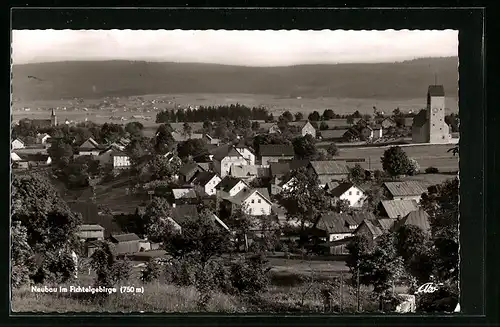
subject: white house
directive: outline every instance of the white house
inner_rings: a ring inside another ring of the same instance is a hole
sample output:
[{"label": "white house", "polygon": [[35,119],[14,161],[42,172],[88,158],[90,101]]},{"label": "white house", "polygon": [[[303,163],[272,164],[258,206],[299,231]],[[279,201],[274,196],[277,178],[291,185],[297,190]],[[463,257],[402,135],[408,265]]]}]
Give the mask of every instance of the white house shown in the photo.
[{"label": "white house", "polygon": [[345,200],[349,202],[349,206],[357,208],[362,207],[366,196],[362,190],[358,187],[351,183],[347,182],[345,183],[341,183],[334,188],[329,191],[330,195],[336,200]]},{"label": "white house", "polygon": [[14,139],[16,140],[13,140],[11,144],[12,144],[12,149],[20,149],[25,148],[25,145],[23,141],[18,138]]},{"label": "white house", "polygon": [[49,134],[45,133],[41,134],[40,133],[37,135],[37,139],[38,143],[42,144],[46,144],[48,139],[52,138],[51,137]]},{"label": "white house", "polygon": [[385,182],[384,186],[394,201],[395,200],[414,200],[418,203],[420,200],[423,193],[427,192],[427,189],[418,181],[406,181],[402,182]]},{"label": "white house", "polygon": [[233,197],[241,191],[246,189],[247,191],[251,187],[244,181],[240,179],[229,176],[224,177],[220,183],[216,185],[216,192],[219,197]]},{"label": "white house", "polygon": [[255,161],[256,157],[253,151],[247,146],[246,146],[244,142],[239,142],[235,147],[238,152],[248,161],[248,165],[255,165]]},{"label": "white house", "polygon": [[212,172],[202,171],[204,172],[198,172],[195,176],[191,183],[191,184],[196,185],[203,187],[204,190],[206,194],[211,196],[216,194],[216,187],[221,181],[222,180],[216,173]]},{"label": "white house", "polygon": [[111,153],[111,158],[113,159],[112,164],[113,162],[113,168],[116,169],[125,169],[131,167],[130,158],[126,153],[119,151],[113,150]]},{"label": "white house", "polygon": [[254,216],[271,215],[272,203],[269,198],[269,195],[267,189],[263,188],[261,189],[244,189],[234,196],[228,197],[223,197],[223,199],[230,207],[230,211],[234,210],[239,207],[243,209],[248,215]]},{"label": "white house", "polygon": [[233,146],[225,146],[216,151],[213,156],[213,160],[214,170],[219,173],[222,178],[229,174],[230,169],[232,165],[248,165],[248,160],[244,158],[242,154]]}]

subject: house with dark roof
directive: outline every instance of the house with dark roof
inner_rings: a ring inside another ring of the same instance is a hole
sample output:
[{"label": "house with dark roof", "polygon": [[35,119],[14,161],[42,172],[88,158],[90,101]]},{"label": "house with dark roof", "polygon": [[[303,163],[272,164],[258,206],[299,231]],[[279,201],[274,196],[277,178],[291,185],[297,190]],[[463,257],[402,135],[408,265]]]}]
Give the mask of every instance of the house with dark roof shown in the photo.
[{"label": "house with dark roof", "polygon": [[255,153],[253,149],[247,145],[245,143],[242,139],[241,141],[236,144],[235,147],[238,152],[248,161],[248,165],[255,165],[256,157]]},{"label": "house with dark roof", "polygon": [[198,202],[198,196],[195,190],[191,187],[177,187],[171,189],[171,195],[170,200],[172,207],[176,207],[177,205],[186,204],[194,204]]},{"label": "house with dark roof", "polygon": [[423,193],[427,192],[427,189],[418,181],[402,181],[400,182],[386,182],[383,184],[386,191],[390,196],[394,200],[414,200],[418,203],[420,200]]},{"label": "house with dark roof", "polygon": [[228,216],[238,208],[242,208],[248,215],[254,216],[271,215],[271,209],[273,204],[270,199],[268,190],[265,188],[259,188],[249,189],[251,188],[246,188],[241,190],[233,196],[226,196],[228,195],[221,196],[221,206],[223,206]]},{"label": "house with dark roof", "polygon": [[202,187],[207,195],[211,196],[216,194],[216,187],[222,180],[215,172],[203,171],[196,173],[195,177],[191,180],[191,185],[196,185]]},{"label": "house with dark roof", "polygon": [[380,123],[383,129],[387,129],[391,127],[396,127],[397,125],[393,118],[389,117],[385,117]]},{"label": "house with dark roof", "polygon": [[206,171],[197,163],[187,163],[183,165],[182,165],[179,170],[179,181],[182,183],[191,183],[194,178],[198,173]]},{"label": "house with dark roof", "polygon": [[307,167],[308,170],[315,174],[318,178],[319,183],[320,187],[324,187],[328,182],[335,181],[340,181],[348,178],[349,171],[348,166],[345,162],[341,161],[311,161]]},{"label": "house with dark roof", "polygon": [[[363,190],[358,186],[352,183],[348,182],[341,182],[336,187],[327,190],[329,195],[335,200],[333,201],[343,200],[348,201],[350,207],[359,208],[363,206],[366,196]],[[328,183],[334,183],[329,181],[325,187],[327,187]]]},{"label": "house with dark roof", "polygon": [[140,246],[141,238],[133,233],[129,233],[125,234],[111,234],[110,240],[115,246],[116,254],[119,255],[130,254],[135,253],[140,251]]},{"label": "house with dark roof", "polygon": [[103,149],[104,151],[104,147],[102,146],[92,138],[91,137],[84,141],[78,148],[78,155],[83,156],[83,155],[94,156],[98,156]]},{"label": "house with dark roof", "polygon": [[294,158],[295,154],[293,146],[290,144],[268,144],[264,145],[259,145],[259,155],[262,166],[269,166],[271,162],[277,162],[280,160],[290,160]]},{"label": "house with dark roof", "polygon": [[318,132],[318,135],[321,140],[325,141],[329,141],[338,142],[345,141],[345,133],[349,130],[347,129],[331,129],[327,130],[322,130]]},{"label": "house with dark roof", "polygon": [[237,150],[235,146],[231,145],[226,145],[217,148],[212,152],[213,156],[212,158],[214,170],[219,174],[222,178],[229,174],[232,165],[248,165],[249,163],[247,159]]},{"label": "house with dark roof", "polygon": [[292,122],[288,123],[292,126],[294,126],[298,127],[301,136],[310,135],[314,138],[316,138],[316,130],[312,124],[308,121],[295,121],[297,122]]},{"label": "house with dark roof", "polygon": [[14,168],[27,169],[35,167],[39,167],[51,165],[52,161],[51,157],[47,154],[39,153],[28,153],[12,152],[11,155],[12,167]]},{"label": "house with dark roof", "polygon": [[382,200],[380,204],[380,213],[381,215],[389,218],[396,219],[404,217],[413,211],[418,210],[418,203],[413,199],[411,200]]},{"label": "house with dark roof", "polygon": [[388,218],[388,219],[382,218],[384,219],[366,219],[362,221],[354,233],[356,235],[365,235],[368,239],[372,241],[391,230],[398,219],[392,219]]},{"label": "house with dark roof", "polygon": [[403,226],[415,226],[420,228],[424,233],[430,234],[431,228],[429,220],[429,216],[426,211],[420,208],[416,210],[412,211],[402,218],[397,220],[394,225],[392,229],[396,230]]},{"label": "house with dark roof", "polygon": [[91,202],[77,201],[67,201],[67,203],[72,212],[81,214],[82,220],[82,224],[89,225],[98,225],[104,227],[104,237],[107,238],[112,234],[119,234],[123,233],[122,228],[117,224],[112,215],[107,215],[100,213],[98,208],[96,204]]},{"label": "house with dark roof", "polygon": [[218,197],[225,197],[229,196],[230,197],[234,196],[241,191],[245,189],[250,189],[248,183],[241,179],[230,176],[227,176],[222,179],[220,183],[216,185],[215,190],[216,188],[216,193]]}]

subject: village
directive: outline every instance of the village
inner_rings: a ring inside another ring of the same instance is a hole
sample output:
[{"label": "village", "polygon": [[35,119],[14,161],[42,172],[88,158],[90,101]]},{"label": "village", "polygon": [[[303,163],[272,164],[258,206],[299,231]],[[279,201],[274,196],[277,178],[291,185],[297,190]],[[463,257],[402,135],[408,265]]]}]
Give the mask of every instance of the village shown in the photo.
[{"label": "village", "polygon": [[[266,253],[275,272],[294,265],[293,260],[332,261],[335,267],[330,277],[349,272],[349,244],[360,235],[374,244],[385,235],[403,230],[405,226],[415,226],[431,239],[431,215],[422,204],[422,197],[429,199],[429,190],[453,181],[458,173],[458,134],[446,123],[444,93],[442,85],[432,85],[428,87],[426,108],[413,115],[395,110],[390,117],[374,110],[374,115],[350,115],[331,129],[327,125],[335,120],[335,114],[326,110],[321,116],[317,110],[305,119],[301,113],[293,115],[287,110],[274,120],[267,116],[265,121],[251,120],[258,110],[239,105],[231,106],[232,111],[243,114],[232,120],[179,123],[179,112],[188,117],[190,112],[205,108],[186,108],[157,113],[158,126],[150,138],[141,122],[131,121],[126,126],[111,123],[97,124],[86,120],[78,123],[58,122],[56,110],[51,111],[50,119],[38,120],[22,119],[13,128],[11,159],[14,176],[42,175],[56,188],[72,212],[81,217],[76,234],[80,241],[82,262],[101,248],[103,240],[114,246],[117,259],[131,260],[135,270],[148,269],[150,262],[164,264],[174,255],[164,243],[163,228],[172,228],[181,234],[192,227],[192,220],[207,216],[236,248],[222,252]],[[422,148],[438,146],[441,152],[433,165],[433,157],[424,155],[418,159],[411,158],[404,150],[417,145]],[[357,148],[378,149],[379,153],[375,158],[342,154]],[[414,284],[403,282],[397,286],[404,294]],[[439,175],[439,182],[428,181],[424,176]],[[452,164],[443,169],[438,163],[444,158]],[[205,109],[224,113],[229,106]],[[315,267],[308,267],[305,274],[315,272]]]}]

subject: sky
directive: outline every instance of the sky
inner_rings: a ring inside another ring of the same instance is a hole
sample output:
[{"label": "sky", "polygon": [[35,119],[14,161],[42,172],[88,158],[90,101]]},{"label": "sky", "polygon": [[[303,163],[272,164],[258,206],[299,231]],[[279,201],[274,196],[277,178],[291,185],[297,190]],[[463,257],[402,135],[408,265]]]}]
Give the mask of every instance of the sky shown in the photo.
[{"label": "sky", "polygon": [[458,56],[458,31],[451,30],[417,31],[412,30],[360,31],[327,30],[317,31],[282,30],[278,31],[236,31],[214,30],[195,31],[181,30],[13,30],[12,35],[12,64],[63,61],[88,60],[137,60],[142,61],[210,63],[249,66],[285,66],[303,64],[316,64],[390,62],[408,60],[425,57],[437,57]]}]

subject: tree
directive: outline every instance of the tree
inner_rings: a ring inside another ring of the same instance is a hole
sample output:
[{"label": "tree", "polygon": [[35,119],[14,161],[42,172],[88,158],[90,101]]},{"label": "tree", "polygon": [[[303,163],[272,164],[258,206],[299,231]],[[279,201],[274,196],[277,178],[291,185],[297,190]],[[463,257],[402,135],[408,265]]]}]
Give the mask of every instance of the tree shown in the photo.
[{"label": "tree", "polygon": [[316,156],[318,152],[316,147],[314,138],[309,134],[304,135],[306,136],[297,137],[293,139],[292,143],[296,157],[300,159],[312,159]]},{"label": "tree", "polygon": [[190,124],[186,122],[186,123],[183,124],[183,134],[187,136],[191,136],[192,132],[192,128]]},{"label": "tree", "polygon": [[407,155],[401,147],[397,146],[393,146],[386,150],[382,158],[381,158],[383,169],[387,173],[392,176],[397,176],[407,174],[411,168],[411,164],[409,159]]},{"label": "tree", "polygon": [[150,175],[152,180],[164,180],[172,182],[174,177],[178,172],[179,167],[170,163],[167,158],[161,155],[156,155],[149,161],[148,166],[148,171]]},{"label": "tree", "polygon": [[371,252],[373,245],[370,241],[364,234],[353,236],[349,242],[346,246],[346,250],[348,251],[348,255],[346,259],[346,265],[349,269],[352,275],[353,284],[357,284],[357,279],[358,269],[366,256]]},{"label": "tree", "polygon": [[282,191],[277,197],[278,203],[285,208],[288,219],[298,219],[300,222],[300,229],[303,234],[307,226],[315,222],[323,210],[328,207],[329,202],[324,190],[320,188],[317,180],[317,176],[309,170],[303,168],[292,171],[285,176],[284,180],[292,181],[289,188]]},{"label": "tree", "polygon": [[281,116],[289,122],[292,122],[293,120],[293,116],[289,111],[285,111]]},{"label": "tree", "polygon": [[411,176],[416,175],[420,172],[420,166],[416,159],[412,158],[409,158],[409,168],[407,174],[407,175]]},{"label": "tree", "polygon": [[356,110],[352,115],[353,118],[362,118],[362,116],[358,110]]},{"label": "tree", "polygon": [[338,213],[342,213],[347,212],[350,208],[350,204],[349,200],[343,199],[337,199],[333,207],[334,211],[335,211]]},{"label": "tree", "polygon": [[177,145],[177,151],[179,158],[183,159],[184,160],[188,158],[189,157],[197,157],[206,153],[207,153],[206,143],[203,140],[199,139],[188,139],[188,140],[181,142]]},{"label": "tree", "polygon": [[57,167],[62,167],[67,166],[73,156],[73,149],[70,145],[66,143],[61,140],[57,140],[57,141],[52,143],[51,147],[47,149],[47,151],[52,160]]},{"label": "tree", "polygon": [[109,123],[104,123],[101,128],[99,134],[99,138],[102,144],[103,143],[111,143],[117,141],[121,138],[125,136],[125,131],[122,125],[115,124]]},{"label": "tree", "polygon": [[212,132],[213,128],[213,123],[211,121],[205,120],[202,127],[204,133],[209,134]]},{"label": "tree", "polygon": [[235,232],[236,234],[235,244],[237,249],[239,249],[243,246],[246,252],[248,249],[248,233],[256,226],[256,222],[251,216],[246,213],[245,208],[240,207],[235,210],[233,210],[230,216],[227,220],[228,226],[231,230]]},{"label": "tree", "polygon": [[97,246],[91,257],[90,263],[92,268],[96,273],[96,278],[95,285],[97,286],[110,287],[114,285],[118,282],[127,279],[130,273],[130,268],[128,262],[124,261],[118,261],[116,258],[116,252],[113,244],[106,241],[98,241]]},{"label": "tree", "polygon": [[12,203],[12,222],[15,227],[18,222],[26,228],[27,242],[33,252],[41,258],[38,263],[39,281],[41,282],[52,275],[61,274],[65,277],[69,278],[74,270],[74,266],[68,262],[63,254],[72,249],[78,249],[79,244],[76,232],[81,220],[80,216],[73,213],[59,195],[57,191],[48,180],[36,174],[29,174],[22,176],[14,176],[11,193]]},{"label": "tree", "polygon": [[158,128],[155,135],[154,142],[154,149],[157,154],[164,154],[171,150],[172,146],[174,145],[175,141],[171,134],[172,130],[173,131],[172,127],[168,124],[163,124],[158,127]]},{"label": "tree", "polygon": [[158,197],[153,197],[152,201],[147,205],[142,219],[143,230],[150,240],[155,241],[162,241],[165,235],[169,235],[172,231],[173,227],[168,219],[171,215],[171,207],[166,198]]},{"label": "tree", "polygon": [[346,119],[346,123],[350,126],[354,124],[354,120],[353,115],[349,115]]},{"label": "tree", "polygon": [[358,185],[365,181],[366,177],[366,173],[364,169],[358,164],[355,164],[355,166],[351,168],[348,168],[349,173],[348,174],[348,180],[352,183]]},{"label": "tree", "polygon": [[252,143],[253,147],[258,154],[260,150],[260,145],[275,144],[290,144],[291,142],[282,135],[280,134],[259,134],[254,137]]},{"label": "tree", "polygon": [[28,236],[26,227],[22,226],[20,222],[16,220],[11,227],[11,266],[12,286],[15,288],[28,284],[30,281],[30,273],[34,267],[34,254],[28,243]]},{"label": "tree", "polygon": [[260,123],[257,121],[253,121],[251,125],[251,129],[254,131],[258,131],[260,128]]},{"label": "tree", "polygon": [[403,225],[397,229],[395,233],[396,241],[396,247],[398,254],[402,257],[407,273],[416,279],[420,283],[428,282],[433,271],[433,261],[429,237],[423,230],[416,226],[410,225]]},{"label": "tree", "polygon": [[325,109],[323,115],[322,114],[323,120],[330,120],[335,118],[335,112],[334,114],[333,110],[329,109]]},{"label": "tree", "polygon": [[129,156],[131,161],[131,165],[135,166],[143,162],[146,158],[146,157],[152,153],[152,143],[150,139],[146,137],[139,137],[132,139],[130,143],[126,146],[125,151]]},{"label": "tree", "polygon": [[308,120],[312,122],[315,122],[320,120],[321,118],[320,114],[316,111],[314,111],[308,115]]},{"label": "tree", "polygon": [[435,261],[435,273],[438,279],[445,281],[456,281],[458,277],[459,249],[458,224],[459,220],[459,183],[458,178],[455,178],[429,188],[427,192],[422,195],[421,206],[429,215],[432,237],[434,241]]},{"label": "tree", "polygon": [[130,134],[129,135],[133,137],[136,136],[142,136],[142,132],[144,127],[142,123],[138,122],[130,122],[126,124],[125,129],[126,132]]},{"label": "tree", "polygon": [[327,149],[327,153],[332,156],[337,156],[339,153],[339,149],[335,143],[330,143]]},{"label": "tree", "polygon": [[323,121],[320,123],[320,130],[328,130],[329,127],[327,123]]},{"label": "tree", "polygon": [[299,121],[303,120],[303,116],[302,112],[296,112],[294,116],[295,120],[295,121]]}]

